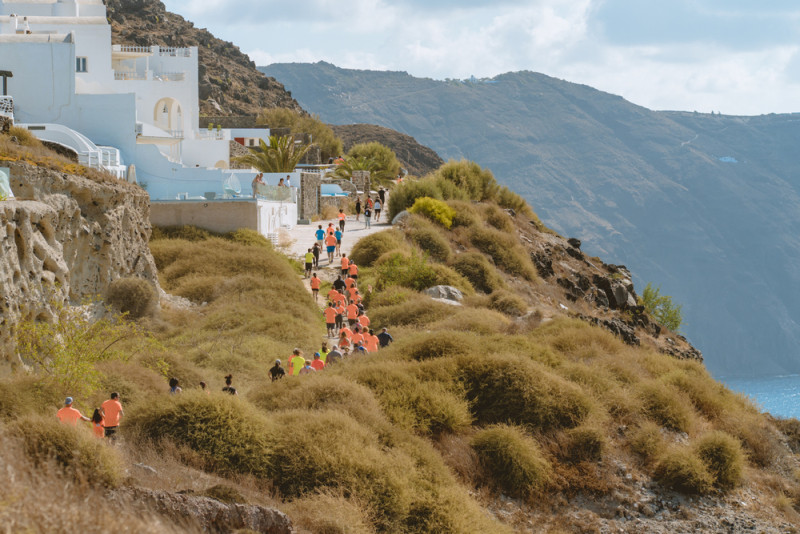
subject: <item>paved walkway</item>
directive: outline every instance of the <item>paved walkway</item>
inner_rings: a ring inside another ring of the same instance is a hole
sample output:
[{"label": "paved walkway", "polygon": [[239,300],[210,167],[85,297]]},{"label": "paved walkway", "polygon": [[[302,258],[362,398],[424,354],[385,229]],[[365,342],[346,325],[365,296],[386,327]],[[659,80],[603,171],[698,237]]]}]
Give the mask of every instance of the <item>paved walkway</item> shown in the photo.
[{"label": "paved walkway", "polygon": [[[338,228],[338,220],[316,221],[309,225],[296,225],[293,229],[288,231],[289,235],[293,242],[288,251],[289,255],[294,258],[302,259],[307,251],[316,242],[315,233],[320,223],[325,230],[331,222]],[[346,217],[345,230],[342,240],[341,253],[348,255],[357,241],[361,238],[386,229],[391,226],[386,219],[386,214],[382,213],[382,221],[377,224],[373,223],[370,229],[366,229],[363,214],[360,221],[356,221],[353,215]],[[327,258],[327,252],[323,251],[320,255],[319,267],[321,271],[329,266]],[[338,255],[334,260],[333,264],[338,267],[340,262]]]}]

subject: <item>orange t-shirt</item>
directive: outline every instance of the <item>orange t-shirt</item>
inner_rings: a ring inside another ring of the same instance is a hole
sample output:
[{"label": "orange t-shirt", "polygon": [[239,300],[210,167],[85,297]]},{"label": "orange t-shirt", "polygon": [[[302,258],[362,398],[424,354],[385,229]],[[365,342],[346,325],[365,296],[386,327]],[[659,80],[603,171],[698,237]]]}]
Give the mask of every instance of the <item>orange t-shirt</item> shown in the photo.
[{"label": "orange t-shirt", "polygon": [[120,402],[112,399],[108,399],[102,403],[101,407],[104,414],[104,426],[109,427],[114,427],[119,426],[120,420],[120,415],[123,409]]},{"label": "orange t-shirt", "polygon": [[328,299],[335,302],[338,299],[339,293],[336,289],[331,289],[327,295]]},{"label": "orange t-shirt", "polygon": [[356,264],[355,263],[351,263],[349,267],[349,273],[352,277],[352,275],[357,275],[358,273],[358,268]]},{"label": "orange t-shirt", "polygon": [[340,348],[349,347],[350,343],[348,339],[345,337],[346,338],[341,338],[340,336],[339,342],[338,344]]},{"label": "orange t-shirt", "polygon": [[337,243],[336,237],[331,233],[326,237],[325,242],[327,246],[335,246]]},{"label": "orange t-shirt", "polygon": [[71,407],[71,405],[62,408],[57,412],[57,416],[59,420],[63,423],[68,424],[77,425],[77,421],[83,416],[80,411]]},{"label": "orange t-shirt", "polygon": [[349,328],[345,327],[344,327],[340,329],[340,334],[342,333],[346,334],[347,339],[349,340],[353,334],[353,333]]},{"label": "orange t-shirt", "polygon": [[346,288],[348,289],[352,288],[355,283],[355,279],[349,277],[345,279]]},{"label": "orange t-shirt", "polygon": [[344,255],[341,259],[341,266],[342,270],[348,269],[350,262],[350,260],[345,256]]},{"label": "orange t-shirt", "polygon": [[371,335],[367,334],[365,337],[365,347],[368,352],[378,352],[379,340],[376,335]]},{"label": "orange t-shirt", "polygon": [[104,420],[99,423],[94,423],[93,421],[93,432],[94,436],[100,438],[104,438],[105,436],[104,424]]},{"label": "orange t-shirt", "polygon": [[310,286],[312,290],[319,290],[320,288],[321,280],[317,277],[312,277],[310,280]]},{"label": "orange t-shirt", "polygon": [[362,326],[367,327],[371,324],[369,319],[366,315],[362,315],[358,317],[359,322]]},{"label": "orange t-shirt", "polygon": [[351,342],[355,344],[355,343],[360,342],[364,343],[364,335],[360,333],[356,332],[351,336]]},{"label": "orange t-shirt", "polygon": [[311,366],[313,368],[317,371],[321,371],[325,366],[325,364],[321,359],[317,359],[312,361]]},{"label": "orange t-shirt", "polygon": [[340,220],[341,221],[346,219],[346,214],[345,214],[342,212],[341,211],[338,215],[338,220]]},{"label": "orange t-shirt", "polygon": [[343,304],[340,302],[343,300],[343,296],[340,296],[340,298],[339,305],[336,307],[337,315],[343,315],[346,311]]},{"label": "orange t-shirt", "polygon": [[356,319],[358,315],[359,310],[357,306],[355,304],[351,304],[347,306],[347,318],[350,319]]},{"label": "orange t-shirt", "polygon": [[335,323],[335,319],[337,314],[336,309],[332,307],[328,307],[327,309],[326,307],[323,313],[325,317],[327,323],[331,324]]}]

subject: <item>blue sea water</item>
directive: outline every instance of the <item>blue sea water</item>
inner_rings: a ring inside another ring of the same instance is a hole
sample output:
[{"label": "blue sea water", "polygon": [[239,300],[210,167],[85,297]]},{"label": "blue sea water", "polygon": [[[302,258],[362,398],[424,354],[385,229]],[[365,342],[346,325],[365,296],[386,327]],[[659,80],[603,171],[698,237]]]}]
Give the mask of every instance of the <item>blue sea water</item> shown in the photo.
[{"label": "blue sea water", "polygon": [[744,394],[751,398],[762,410],[779,417],[791,417],[800,418],[800,375],[781,376],[760,378],[730,378],[722,377],[718,379],[731,389]]}]

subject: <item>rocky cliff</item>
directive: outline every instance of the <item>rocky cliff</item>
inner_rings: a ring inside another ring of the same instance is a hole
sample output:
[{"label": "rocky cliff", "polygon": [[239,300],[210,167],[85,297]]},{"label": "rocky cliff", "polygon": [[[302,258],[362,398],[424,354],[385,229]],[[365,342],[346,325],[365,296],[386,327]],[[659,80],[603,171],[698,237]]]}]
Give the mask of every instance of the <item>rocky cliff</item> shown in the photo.
[{"label": "rocky cliff", "polygon": [[148,247],[150,232],[148,194],[139,187],[117,180],[98,181],[25,163],[11,163],[11,187],[17,199],[0,202],[0,295],[0,337],[3,341],[3,354],[8,359],[9,339],[14,327],[21,319],[34,318],[46,320],[52,317],[52,304],[56,302],[81,303],[84,299],[104,294],[111,282],[122,277],[135,276],[157,283],[156,268]]}]

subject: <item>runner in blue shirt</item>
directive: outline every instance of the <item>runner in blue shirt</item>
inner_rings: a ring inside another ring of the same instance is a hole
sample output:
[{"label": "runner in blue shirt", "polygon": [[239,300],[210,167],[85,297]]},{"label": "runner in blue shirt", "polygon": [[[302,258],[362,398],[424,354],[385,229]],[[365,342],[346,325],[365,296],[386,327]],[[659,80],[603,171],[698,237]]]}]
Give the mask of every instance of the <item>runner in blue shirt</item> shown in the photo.
[{"label": "runner in blue shirt", "polygon": [[323,229],[322,225],[318,225],[318,230],[316,230],[315,235],[318,244],[321,251],[323,248],[323,243],[325,235],[325,231]]},{"label": "runner in blue shirt", "polygon": [[336,250],[336,252],[340,258],[341,256],[341,242],[343,234],[341,230],[336,230],[334,234],[335,237],[337,241]]}]

